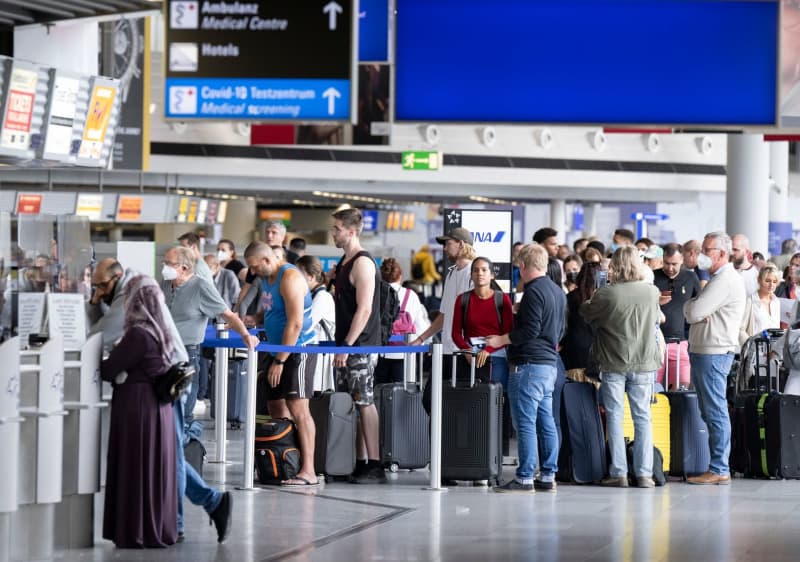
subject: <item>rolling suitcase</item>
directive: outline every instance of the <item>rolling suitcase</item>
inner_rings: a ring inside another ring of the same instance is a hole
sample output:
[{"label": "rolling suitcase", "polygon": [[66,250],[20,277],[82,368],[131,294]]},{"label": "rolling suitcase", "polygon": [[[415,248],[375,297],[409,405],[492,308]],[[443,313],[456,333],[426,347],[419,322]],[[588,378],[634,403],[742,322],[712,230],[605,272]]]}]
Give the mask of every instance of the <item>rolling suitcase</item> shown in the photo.
[{"label": "rolling suitcase", "polygon": [[[404,369],[404,383],[393,383],[378,385],[375,390],[376,401],[378,405],[380,428],[380,451],[382,463],[395,473],[399,469],[412,469],[425,467],[430,461],[430,440],[429,429],[430,419],[422,404],[422,390],[417,382],[409,383],[405,378],[407,369]],[[406,355],[406,361],[413,361],[413,357]]]},{"label": "rolling suitcase", "polygon": [[559,456],[559,480],[570,481],[581,484],[599,481],[606,477],[607,460],[605,437],[599,410],[599,402],[596,388],[591,383],[567,382],[562,390],[562,408],[561,412],[562,444]]},{"label": "rolling suitcase", "polygon": [[777,389],[773,387],[773,382],[777,387],[778,377],[773,375],[779,373],[778,362],[769,360],[769,349],[771,342],[771,337],[755,337],[754,342],[755,347],[754,370],[752,380],[752,390],[743,393],[742,401],[743,407],[743,423],[745,446],[747,453],[747,465],[744,472],[746,476],[757,478],[767,478],[771,476],[767,460],[767,405],[777,394]]},{"label": "rolling suitcase", "polygon": [[470,387],[466,388],[456,386],[456,360],[453,363],[451,387],[444,384],[442,402],[442,461],[441,475],[443,480],[498,480],[502,472],[502,412],[503,394],[502,385],[498,383],[483,383],[475,384],[475,369],[473,360],[470,371]]},{"label": "rolling suitcase", "polygon": [[355,468],[356,458],[356,419],[355,406],[351,397],[348,393],[340,392],[325,392],[309,400],[309,408],[316,427],[315,449],[314,460],[315,470],[330,476],[343,476],[352,474]]},{"label": "rolling suitcase", "polygon": [[[229,359],[228,364],[227,411],[227,419],[233,429],[239,429],[244,422],[246,413],[247,373],[247,364],[246,360],[238,359]],[[213,420],[216,414],[215,408],[216,398],[215,394],[216,388],[215,382],[212,376],[209,385],[209,396],[211,404],[211,409],[210,414]]]},{"label": "rolling suitcase", "polygon": [[783,394],[771,397],[766,406],[766,453],[768,473],[772,476],[788,479],[800,479],[800,396],[788,395]]},{"label": "rolling suitcase", "polygon": [[[671,458],[670,411],[670,403],[668,399],[664,394],[653,392],[651,400],[651,420],[653,443],[662,453],[665,467],[670,467]],[[634,425],[628,400],[626,398],[623,402],[623,434],[625,439],[629,441],[633,441],[635,437]],[[655,379],[652,386],[655,388]]]},{"label": "rolling suitcase", "polygon": [[664,393],[670,404],[670,448],[669,463],[666,467],[671,476],[681,476],[684,480],[689,476],[702,474],[708,470],[710,460],[709,437],[707,427],[701,415],[697,393],[695,391],[683,390],[679,381],[680,365],[680,353],[676,357],[675,374],[675,390]]}]

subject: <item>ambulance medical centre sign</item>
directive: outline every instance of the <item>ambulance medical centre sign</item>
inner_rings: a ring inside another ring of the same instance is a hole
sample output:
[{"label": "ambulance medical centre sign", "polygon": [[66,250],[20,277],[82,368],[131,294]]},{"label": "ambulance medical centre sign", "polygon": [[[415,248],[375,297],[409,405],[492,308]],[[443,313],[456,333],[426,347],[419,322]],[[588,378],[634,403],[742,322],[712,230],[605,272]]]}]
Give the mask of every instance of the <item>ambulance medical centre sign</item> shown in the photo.
[{"label": "ambulance medical centre sign", "polygon": [[171,0],[164,3],[166,12],[165,117],[177,119],[238,119],[250,121],[348,121],[354,117],[353,105],[357,59],[354,18],[354,0],[295,0],[291,2]]}]

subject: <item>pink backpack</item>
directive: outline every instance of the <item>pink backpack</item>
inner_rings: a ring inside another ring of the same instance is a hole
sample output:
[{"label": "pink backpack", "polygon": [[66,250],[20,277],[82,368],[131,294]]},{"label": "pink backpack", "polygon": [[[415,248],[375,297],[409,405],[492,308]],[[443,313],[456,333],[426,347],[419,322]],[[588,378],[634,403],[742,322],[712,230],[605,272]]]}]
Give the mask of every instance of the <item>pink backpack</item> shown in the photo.
[{"label": "pink backpack", "polygon": [[[397,317],[393,323],[392,331],[392,335],[401,335],[412,334],[416,332],[416,329],[411,314],[406,309],[407,304],[411,290],[405,288],[406,292],[400,307]],[[393,345],[403,345],[403,342],[392,342]]]}]

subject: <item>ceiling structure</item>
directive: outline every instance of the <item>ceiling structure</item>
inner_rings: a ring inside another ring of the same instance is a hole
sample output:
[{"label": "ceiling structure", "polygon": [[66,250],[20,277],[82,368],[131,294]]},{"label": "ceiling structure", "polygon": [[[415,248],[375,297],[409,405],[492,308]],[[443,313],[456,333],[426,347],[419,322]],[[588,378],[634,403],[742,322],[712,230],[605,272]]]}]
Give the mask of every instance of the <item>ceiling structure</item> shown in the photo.
[{"label": "ceiling structure", "polygon": [[33,24],[45,24],[74,19],[115,16],[133,13],[160,11],[162,5],[160,0],[155,1],[143,0],[0,0],[0,29]]}]

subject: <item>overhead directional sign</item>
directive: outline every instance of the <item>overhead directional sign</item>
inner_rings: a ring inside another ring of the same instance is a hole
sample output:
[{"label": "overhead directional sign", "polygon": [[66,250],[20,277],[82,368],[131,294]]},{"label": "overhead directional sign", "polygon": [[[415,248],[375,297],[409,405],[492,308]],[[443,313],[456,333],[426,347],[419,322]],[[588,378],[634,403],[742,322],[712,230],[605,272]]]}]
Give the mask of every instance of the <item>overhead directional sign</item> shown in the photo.
[{"label": "overhead directional sign", "polygon": [[290,3],[265,0],[241,1],[169,0],[165,2],[166,42],[165,117],[179,119],[239,119],[251,121],[347,121],[355,118],[354,110],[357,52],[355,0],[294,0]]}]

